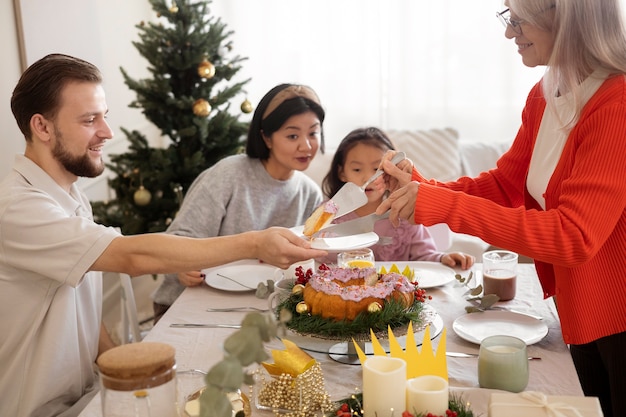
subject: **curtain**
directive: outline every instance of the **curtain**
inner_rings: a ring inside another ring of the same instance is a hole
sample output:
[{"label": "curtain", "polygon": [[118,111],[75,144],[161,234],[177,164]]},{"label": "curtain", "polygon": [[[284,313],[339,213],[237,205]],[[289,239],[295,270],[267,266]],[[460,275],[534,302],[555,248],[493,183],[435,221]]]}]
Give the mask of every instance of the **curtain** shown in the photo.
[{"label": "curtain", "polygon": [[507,141],[513,138],[519,126],[521,113],[527,93],[545,71],[544,67],[528,68],[523,65],[514,42],[504,37],[504,28],[494,16],[504,8],[501,0],[213,0],[210,13],[221,18],[232,32],[232,54],[248,57],[237,77],[252,79],[247,88],[248,99],[254,104],[274,85],[284,82],[305,83],[317,91],[326,111],[325,131],[328,148],[332,150],[351,129],[368,125],[389,129],[422,129],[452,127],[458,130],[462,139],[486,141]]}]

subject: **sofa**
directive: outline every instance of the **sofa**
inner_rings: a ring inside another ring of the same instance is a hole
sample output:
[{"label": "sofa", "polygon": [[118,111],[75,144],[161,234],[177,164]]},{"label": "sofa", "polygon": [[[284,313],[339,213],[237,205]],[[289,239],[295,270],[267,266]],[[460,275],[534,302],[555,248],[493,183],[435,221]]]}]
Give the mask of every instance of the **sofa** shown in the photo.
[{"label": "sofa", "polygon": [[[447,181],[454,180],[462,176],[476,176],[481,172],[494,167],[498,158],[508,149],[510,142],[502,142],[488,143],[461,139],[458,131],[452,128],[417,130],[387,130],[386,132],[398,150],[403,150],[423,175],[428,178],[435,178],[441,181]],[[445,224],[441,224],[428,227],[439,250],[448,252],[461,251],[475,256],[478,261],[481,255],[490,245],[477,237],[453,232]],[[327,150],[325,154],[318,153],[305,173],[320,185],[330,166],[335,151]]]}]

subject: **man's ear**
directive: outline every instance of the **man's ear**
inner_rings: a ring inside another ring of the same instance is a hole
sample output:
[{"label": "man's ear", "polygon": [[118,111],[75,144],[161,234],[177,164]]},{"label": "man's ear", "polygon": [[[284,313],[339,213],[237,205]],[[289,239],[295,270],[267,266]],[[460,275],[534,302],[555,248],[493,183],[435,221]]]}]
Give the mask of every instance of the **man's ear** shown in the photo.
[{"label": "man's ear", "polygon": [[30,120],[30,126],[32,135],[37,137],[43,141],[49,141],[51,136],[52,123],[46,119],[43,115],[37,113],[32,116]]}]

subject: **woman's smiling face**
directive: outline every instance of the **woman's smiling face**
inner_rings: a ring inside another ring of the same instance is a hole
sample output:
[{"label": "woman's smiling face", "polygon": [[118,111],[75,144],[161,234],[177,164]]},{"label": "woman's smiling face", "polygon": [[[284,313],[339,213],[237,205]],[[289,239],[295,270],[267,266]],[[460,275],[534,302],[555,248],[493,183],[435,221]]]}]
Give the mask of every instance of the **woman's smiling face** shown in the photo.
[{"label": "woman's smiling face", "polygon": [[[554,36],[553,32],[544,30],[525,21],[517,16],[513,10],[511,12],[511,20],[520,22],[521,34],[517,34],[511,26],[506,26],[505,35],[508,39],[513,39],[518,47],[518,52],[522,57],[523,64],[529,67],[534,67],[548,64],[554,47]],[[543,13],[554,13],[554,10],[547,10]],[[508,2],[504,3],[508,6]]]}]

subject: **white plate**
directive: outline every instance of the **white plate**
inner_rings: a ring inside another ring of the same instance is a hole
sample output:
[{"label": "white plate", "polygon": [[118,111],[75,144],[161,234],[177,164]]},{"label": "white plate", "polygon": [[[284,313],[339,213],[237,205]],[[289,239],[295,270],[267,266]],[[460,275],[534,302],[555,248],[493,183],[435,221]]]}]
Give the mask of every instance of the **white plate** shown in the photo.
[{"label": "white plate", "polygon": [[[206,273],[205,282],[210,287],[221,290],[235,292],[240,292],[255,291],[259,283],[264,283],[268,280],[277,280],[276,273],[278,268],[274,266],[266,264],[262,264],[257,261],[252,261],[248,263],[231,264],[221,267],[206,269],[201,272]],[[222,276],[228,277],[244,285],[240,285]]]},{"label": "white plate", "polygon": [[311,242],[311,248],[325,250],[329,252],[340,252],[370,247],[378,242],[379,236],[373,232],[359,234],[350,236],[327,238],[314,238]]},{"label": "white plate", "polygon": [[507,311],[493,311],[489,311],[466,314],[456,319],[453,323],[453,329],[458,336],[472,343],[480,344],[483,339],[489,336],[496,335],[507,335],[517,337],[522,340],[528,345],[534,344],[544,338],[548,332],[548,326],[542,321],[526,315]]},{"label": "white plate", "polygon": [[[329,252],[340,252],[370,247],[377,243],[380,237],[374,232],[369,232],[349,236],[326,238],[315,238],[311,240],[311,247],[315,249],[325,250]],[[290,228],[290,230],[299,236],[303,236],[302,231],[305,226],[298,226]]]},{"label": "white plate", "polygon": [[383,265],[388,272],[394,263],[402,273],[406,266],[414,270],[415,278],[417,280],[419,288],[423,288],[426,289],[445,285],[455,280],[456,271],[453,269],[438,262],[416,261],[399,261],[395,262],[376,262],[377,269],[380,269]]}]

